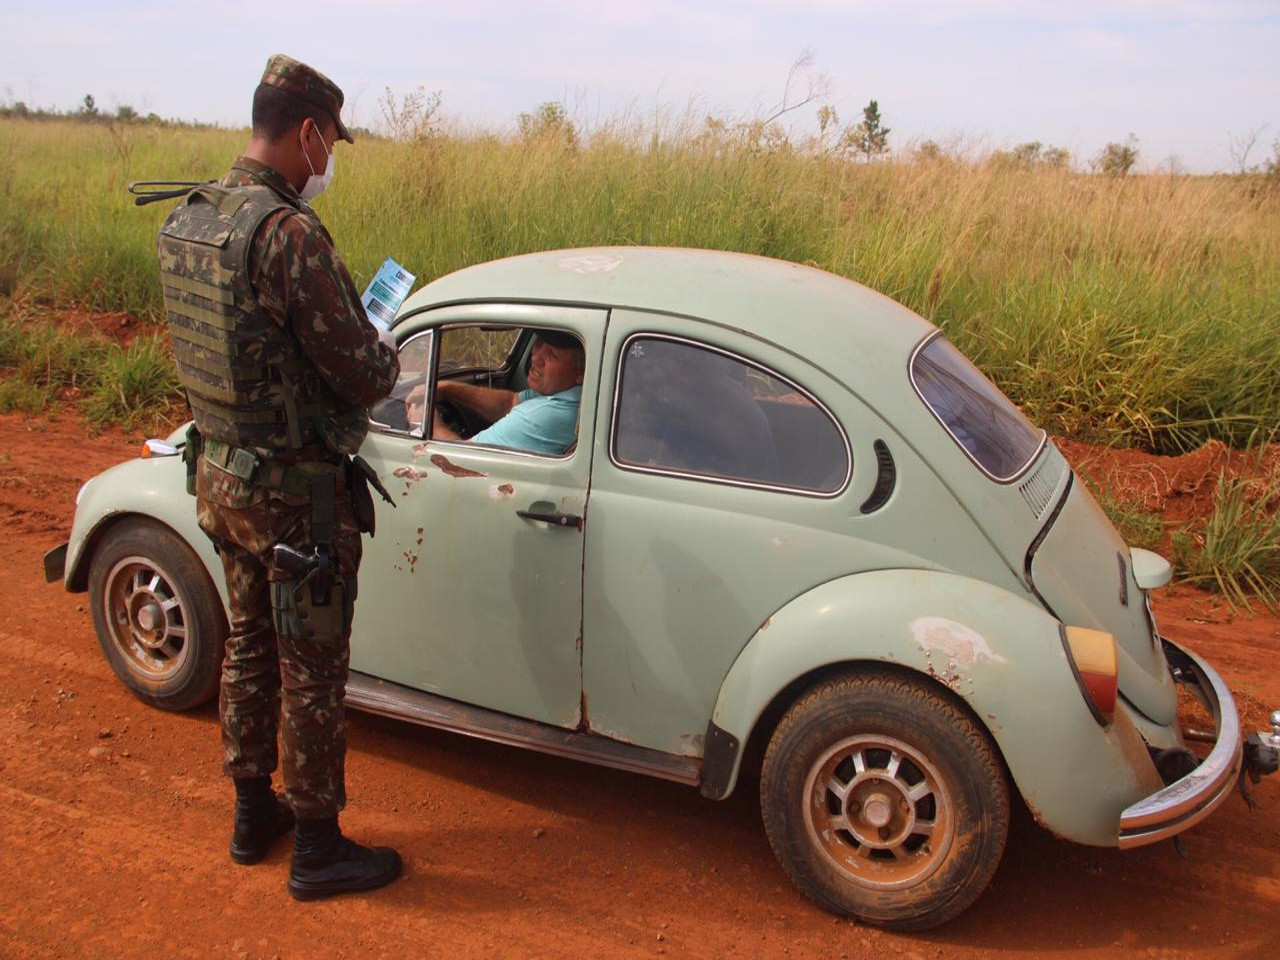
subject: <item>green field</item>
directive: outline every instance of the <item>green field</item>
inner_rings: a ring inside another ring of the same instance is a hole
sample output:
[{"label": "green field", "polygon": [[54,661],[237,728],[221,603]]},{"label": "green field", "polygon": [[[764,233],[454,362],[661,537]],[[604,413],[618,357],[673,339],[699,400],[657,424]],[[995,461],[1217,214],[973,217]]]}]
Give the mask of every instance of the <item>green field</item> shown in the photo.
[{"label": "green field", "polygon": [[[1240,447],[1280,425],[1280,187],[1260,178],[1151,175],[1119,179],[1007,162],[857,162],[781,140],[745,136],[733,128],[636,123],[607,126],[571,141],[556,134],[528,140],[484,134],[436,135],[412,144],[371,139],[338,150],[335,186],[316,203],[361,287],[387,254],[427,280],[471,263],[526,251],[597,244],[659,244],[736,250],[808,263],[857,280],[901,301],[939,325],[1044,427],[1079,439],[1165,451],[1188,449],[1213,436]],[[0,119],[0,296],[17,303],[71,303],[158,319],[160,293],[154,266],[154,237],[167,205],[132,207],[124,186],[137,178],[215,178],[247,140],[248,132]]]}]

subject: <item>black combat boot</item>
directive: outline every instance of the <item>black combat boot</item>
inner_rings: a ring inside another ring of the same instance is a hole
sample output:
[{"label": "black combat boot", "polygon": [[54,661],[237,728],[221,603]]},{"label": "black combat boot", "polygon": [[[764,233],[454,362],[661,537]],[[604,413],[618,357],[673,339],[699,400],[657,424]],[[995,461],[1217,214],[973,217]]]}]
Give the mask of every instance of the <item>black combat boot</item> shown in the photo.
[{"label": "black combat boot", "polygon": [[235,862],[245,865],[257,864],[266,856],[274,839],[288,831],[294,825],[294,815],[288,806],[272,792],[270,777],[234,778],[236,797],[233,836],[230,843],[230,856]]},{"label": "black combat boot", "polygon": [[293,857],[288,886],[290,894],[297,900],[315,900],[341,893],[367,891],[384,886],[398,877],[402,868],[401,858],[395,850],[387,847],[369,847],[358,844],[343,836],[335,816],[321,819],[299,818],[295,832]]}]

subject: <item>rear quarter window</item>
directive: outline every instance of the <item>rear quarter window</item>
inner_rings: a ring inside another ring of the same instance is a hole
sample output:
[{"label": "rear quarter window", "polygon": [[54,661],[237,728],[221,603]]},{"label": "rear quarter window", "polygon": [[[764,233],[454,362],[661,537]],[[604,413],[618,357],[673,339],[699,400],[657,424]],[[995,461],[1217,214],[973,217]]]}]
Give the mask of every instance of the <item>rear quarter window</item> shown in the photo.
[{"label": "rear quarter window", "polygon": [[936,334],[916,350],[910,365],[911,380],[920,397],[973,462],[996,481],[1005,482],[1015,479],[1031,462],[1045,442],[1046,434],[1031,423],[1005,395],[941,334]]},{"label": "rear quarter window", "polygon": [[847,441],[829,413],[805,390],[780,375],[738,357],[697,343],[651,335],[632,337],[624,348],[616,407],[612,452],[615,463],[632,469],[823,495],[835,494],[845,486],[851,468]]}]

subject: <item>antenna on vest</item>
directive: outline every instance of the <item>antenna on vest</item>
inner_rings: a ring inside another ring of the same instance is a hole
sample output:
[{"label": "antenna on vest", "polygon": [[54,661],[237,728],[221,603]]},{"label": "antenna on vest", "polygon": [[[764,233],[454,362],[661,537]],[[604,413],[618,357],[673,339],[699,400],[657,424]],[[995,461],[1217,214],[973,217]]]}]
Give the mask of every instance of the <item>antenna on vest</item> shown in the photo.
[{"label": "antenna on vest", "polygon": [[135,197],[134,203],[139,207],[150,203],[184,196],[196,187],[215,182],[211,180],[205,181],[159,180],[161,181],[136,181],[128,183],[128,192]]}]

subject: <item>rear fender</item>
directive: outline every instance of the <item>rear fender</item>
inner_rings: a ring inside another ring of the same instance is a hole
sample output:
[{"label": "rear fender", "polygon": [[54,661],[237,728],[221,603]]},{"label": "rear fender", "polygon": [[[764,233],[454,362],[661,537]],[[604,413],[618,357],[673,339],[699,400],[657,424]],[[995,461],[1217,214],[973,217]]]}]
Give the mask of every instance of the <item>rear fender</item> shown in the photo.
[{"label": "rear fender", "polygon": [[726,796],[737,780],[744,745],[766,710],[782,690],[813,673],[839,665],[892,664],[948,689],[968,706],[998,747],[1018,789],[1041,823],[1068,840],[1099,845],[1116,845],[1120,811],[1160,783],[1140,737],[1123,711],[1112,725],[1102,729],[1086,705],[1063,648],[1058,622],[1040,607],[991,584],[947,573],[916,570],[893,570],[854,575],[826,583],[793,600],[765,622],[734,663],[720,688],[707,745],[719,744],[719,756],[708,756],[702,789],[709,796]]}]

